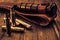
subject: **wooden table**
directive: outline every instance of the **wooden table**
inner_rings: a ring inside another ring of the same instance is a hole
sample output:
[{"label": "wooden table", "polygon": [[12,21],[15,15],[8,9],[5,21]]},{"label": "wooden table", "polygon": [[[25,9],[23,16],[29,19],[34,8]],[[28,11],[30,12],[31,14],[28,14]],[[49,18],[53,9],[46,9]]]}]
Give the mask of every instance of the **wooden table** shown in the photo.
[{"label": "wooden table", "polygon": [[[24,33],[12,32],[12,36],[10,37],[7,36],[7,33],[2,31],[0,27],[0,40],[58,40],[58,39],[53,29],[53,25],[52,24],[49,26],[48,27],[42,27],[34,24],[30,22],[28,22],[29,23],[32,25],[32,30],[28,30],[28,29],[26,29],[24,30]],[[60,19],[59,17],[60,17],[60,14],[59,13],[60,13],[60,8],[57,13],[58,15],[57,15],[56,21],[57,21],[58,24],[60,24],[60,21],[59,21]],[[3,14],[0,14],[0,26],[2,26],[3,25]],[[57,2],[55,1],[59,8],[59,2],[58,1]],[[50,1],[50,0],[47,0]],[[60,30],[60,27],[59,27]],[[36,0],[35,0],[36,1]],[[39,1],[39,0],[38,1]],[[27,22],[27,21],[26,22]],[[60,25],[59,25],[60,26]]]}]

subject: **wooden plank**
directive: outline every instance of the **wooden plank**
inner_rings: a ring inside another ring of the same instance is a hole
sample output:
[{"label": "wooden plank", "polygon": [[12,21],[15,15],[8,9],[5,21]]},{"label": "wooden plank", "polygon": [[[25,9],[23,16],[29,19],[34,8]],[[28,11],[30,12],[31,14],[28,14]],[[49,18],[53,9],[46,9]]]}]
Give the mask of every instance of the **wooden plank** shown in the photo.
[{"label": "wooden plank", "polygon": [[41,3],[47,1],[45,0],[35,0],[35,3]]},{"label": "wooden plank", "polygon": [[55,33],[53,30],[52,26],[49,26],[45,27],[41,27],[39,28],[38,26],[38,39],[41,40],[57,40]]},{"label": "wooden plank", "polygon": [[2,39],[5,35],[5,31],[4,33],[0,27],[0,40],[2,40]]},{"label": "wooden plank", "polygon": [[24,36],[24,40],[32,40],[32,31],[28,30],[25,30]]},{"label": "wooden plank", "polygon": [[32,32],[33,30],[32,34],[33,32],[32,39],[33,40],[38,40],[37,30],[37,26],[35,25],[34,24],[32,28],[33,28]]},{"label": "wooden plank", "polygon": [[[32,32],[33,31],[25,28],[24,39],[25,40],[32,40],[32,36],[33,36]],[[28,23],[30,22],[25,21]]]},{"label": "wooden plank", "polygon": [[0,13],[0,25],[1,27],[4,23],[3,18],[3,13]]},{"label": "wooden plank", "polygon": [[20,33],[20,37],[19,40],[24,40],[24,33]]},{"label": "wooden plank", "polygon": [[[52,29],[52,25],[50,27],[49,26],[45,28],[45,27],[35,26],[34,24],[33,27],[32,26],[33,30],[25,30],[25,33],[22,34],[22,33],[12,33],[12,36],[10,37],[7,36],[7,34],[5,33],[4,37],[1,40],[57,40],[56,35],[55,35],[55,32],[53,31],[53,29]],[[30,2],[34,2],[34,0],[28,0],[28,3],[30,1]],[[35,0],[35,1],[37,3],[37,2],[40,2],[40,0],[37,1],[37,0]],[[57,19],[59,19],[60,20],[59,18],[60,15],[58,14],[59,15]],[[0,24],[0,26],[3,25],[3,23]],[[3,22],[1,19],[0,22]],[[2,17],[1,15],[0,17]],[[0,34],[1,36],[2,34]],[[1,33],[1,30],[0,33]],[[25,2],[25,1],[24,2]],[[27,2],[27,1],[26,1]],[[60,12],[59,13],[60,13]],[[2,19],[2,18],[1,18]],[[60,21],[59,21],[60,22]],[[60,23],[59,23],[60,24]]]},{"label": "wooden plank", "polygon": [[18,33],[12,33],[12,36],[10,37],[7,36],[7,34],[6,32],[4,38],[1,39],[4,40],[19,40],[20,38],[20,34]]}]

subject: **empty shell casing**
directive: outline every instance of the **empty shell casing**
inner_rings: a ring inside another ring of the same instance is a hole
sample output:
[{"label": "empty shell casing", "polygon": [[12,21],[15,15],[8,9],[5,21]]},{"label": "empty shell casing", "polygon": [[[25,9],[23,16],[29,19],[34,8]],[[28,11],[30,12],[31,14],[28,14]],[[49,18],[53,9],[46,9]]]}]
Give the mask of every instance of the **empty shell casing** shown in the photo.
[{"label": "empty shell casing", "polygon": [[16,18],[16,22],[17,22],[25,26],[25,27],[30,29],[32,26],[29,24],[21,20],[17,19]]},{"label": "empty shell casing", "polygon": [[[11,31],[24,31],[24,28],[18,27],[11,27]],[[2,26],[2,29],[6,30],[6,26]]]},{"label": "empty shell casing", "polygon": [[[15,21],[15,25],[13,25],[13,26],[21,24],[19,22]],[[4,16],[4,23],[6,23],[6,18]],[[12,22],[11,18],[10,20],[10,24]]]}]

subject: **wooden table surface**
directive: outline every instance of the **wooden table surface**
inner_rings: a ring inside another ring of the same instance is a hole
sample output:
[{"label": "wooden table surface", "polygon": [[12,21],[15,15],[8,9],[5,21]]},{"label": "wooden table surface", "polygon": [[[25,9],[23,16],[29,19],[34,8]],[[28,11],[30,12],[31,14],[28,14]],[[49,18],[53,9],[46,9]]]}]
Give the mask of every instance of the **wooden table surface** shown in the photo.
[{"label": "wooden table surface", "polygon": [[[55,32],[54,31],[52,23],[50,26],[44,27],[39,26],[30,22],[26,21],[27,22],[32,25],[32,30],[25,29],[24,32],[24,33],[19,32],[21,33],[16,32],[12,32],[12,36],[10,37],[7,36],[7,33],[2,31],[0,27],[0,40],[58,40],[58,39]],[[60,11],[60,4],[59,3],[60,1],[55,0],[53,1],[57,4],[58,8],[56,21],[58,24],[60,26],[60,13],[59,15]],[[0,13],[0,26],[4,25],[3,24],[3,14]],[[41,1],[39,0],[37,1],[38,0],[34,0],[32,1],[39,2]],[[46,0],[49,1],[51,2],[51,0]],[[45,0],[40,0],[42,1],[43,1]],[[60,28],[59,26],[59,30]],[[59,33],[60,33],[60,32],[59,31]]]}]

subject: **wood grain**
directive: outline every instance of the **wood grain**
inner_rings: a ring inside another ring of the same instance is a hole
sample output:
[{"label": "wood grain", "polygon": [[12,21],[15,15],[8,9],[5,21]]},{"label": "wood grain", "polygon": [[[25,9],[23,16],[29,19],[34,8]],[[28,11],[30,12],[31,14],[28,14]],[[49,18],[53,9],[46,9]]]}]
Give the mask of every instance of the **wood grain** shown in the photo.
[{"label": "wood grain", "polygon": [[[29,22],[32,25],[32,30],[29,30],[25,28],[24,33],[16,33],[16,32],[12,32],[12,36],[10,37],[8,37],[6,32],[4,32],[0,29],[0,40],[57,40],[57,38],[55,32],[54,33],[53,26],[52,25],[50,25],[46,27],[41,27],[42,26],[37,25],[30,22]],[[12,0],[8,0],[8,2],[15,2],[15,3],[20,3],[20,2],[31,2],[32,4],[34,1],[35,3],[40,3],[41,1],[45,2],[45,0],[19,0],[17,1],[17,0],[14,0],[12,1]],[[3,24],[3,14],[0,13],[0,26],[5,25]],[[57,23],[60,24],[60,14],[59,14],[60,12],[59,11],[57,13],[58,14],[58,17],[56,19],[57,19]],[[4,2],[4,0],[0,0],[0,2]],[[51,2],[51,0],[46,0],[47,1]],[[59,6],[58,1],[57,1],[57,4]],[[25,19],[24,21],[26,21]],[[37,20],[39,20],[37,19]],[[5,1],[6,2],[6,1]],[[60,8],[60,7],[59,7]],[[59,9],[60,10],[60,9]],[[28,21],[27,21],[28,22]],[[59,25],[60,26],[60,25]],[[60,28],[60,27],[59,28]]]}]

